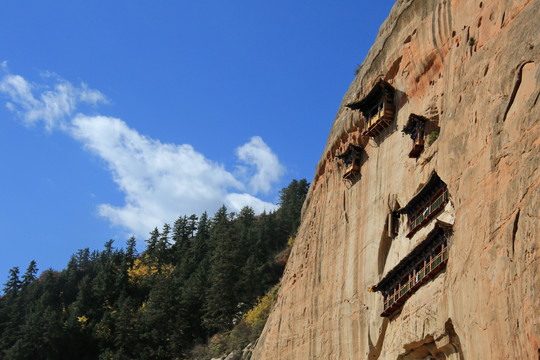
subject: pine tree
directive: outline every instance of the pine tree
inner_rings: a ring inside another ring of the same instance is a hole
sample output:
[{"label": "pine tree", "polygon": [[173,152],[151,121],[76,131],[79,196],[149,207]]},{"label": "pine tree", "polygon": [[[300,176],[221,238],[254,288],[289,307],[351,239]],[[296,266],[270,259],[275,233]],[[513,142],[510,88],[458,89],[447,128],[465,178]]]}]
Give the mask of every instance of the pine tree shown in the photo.
[{"label": "pine tree", "polygon": [[160,235],[157,227],[155,227],[155,229],[151,232],[150,233],[150,238],[146,240],[147,245],[146,250],[146,252],[150,255],[154,256],[157,250]]},{"label": "pine tree", "polygon": [[90,252],[89,248],[85,248],[85,249],[78,250],[76,257],[77,266],[77,270],[82,272],[90,270]]},{"label": "pine tree", "polygon": [[171,229],[169,224],[165,223],[163,227],[162,231],[158,238],[158,241],[156,247],[155,256],[160,269],[164,264],[170,264],[172,260],[170,252],[171,243],[169,239]]},{"label": "pine tree", "polygon": [[35,260],[32,260],[29,265],[24,275],[23,274],[22,286],[25,287],[31,283],[36,279],[36,275],[38,271]]},{"label": "pine tree", "polygon": [[102,253],[102,254],[105,259],[111,258],[110,257],[112,254],[114,249],[113,248],[114,240],[111,239],[104,244],[105,249]]},{"label": "pine tree", "polygon": [[252,208],[246,206],[240,212],[234,224],[236,233],[238,237],[239,245],[237,257],[237,261],[240,269],[237,275],[238,280],[235,284],[236,292],[238,294],[240,306],[239,310],[244,311],[250,308],[252,304],[256,299],[260,291],[258,284],[260,284],[260,276],[259,269],[260,265],[256,260],[257,258],[256,253],[260,251],[257,247],[257,241],[255,227],[257,220],[254,212]]},{"label": "pine tree", "polygon": [[21,282],[19,278],[19,267],[16,266],[9,270],[9,279],[4,288],[4,293],[8,296],[13,296],[17,295],[21,287]]},{"label": "pine tree", "polygon": [[230,218],[227,214],[227,210],[224,205],[216,214],[213,221],[213,226],[210,237],[210,243],[215,245],[215,249],[212,254],[208,280],[208,287],[206,293],[206,298],[204,318],[204,322],[209,329],[213,330],[224,331],[230,329],[233,323],[234,318],[238,311],[238,298],[235,285],[238,277],[239,263],[239,243],[238,238],[232,228]]},{"label": "pine tree", "polygon": [[[309,184],[305,179],[299,180],[301,181],[294,180],[285,188],[280,191],[280,199],[278,213],[283,231],[285,232],[286,237],[295,235],[296,231],[300,224],[300,215],[303,204],[309,188]],[[284,243],[279,246],[282,247]]]},{"label": "pine tree", "polygon": [[169,248],[171,244],[169,238],[171,228],[169,224],[165,223],[159,238],[158,247],[160,253],[165,253]]},{"label": "pine tree", "polygon": [[195,236],[195,233],[197,229],[197,225],[198,217],[194,214],[193,214],[187,219],[189,220],[188,225],[189,232],[191,237]]},{"label": "pine tree", "polygon": [[136,247],[136,241],[135,236],[131,236],[130,239],[127,240],[126,245],[127,245],[125,253],[125,261],[127,265],[130,270],[133,266],[133,264],[138,255],[138,253]]}]

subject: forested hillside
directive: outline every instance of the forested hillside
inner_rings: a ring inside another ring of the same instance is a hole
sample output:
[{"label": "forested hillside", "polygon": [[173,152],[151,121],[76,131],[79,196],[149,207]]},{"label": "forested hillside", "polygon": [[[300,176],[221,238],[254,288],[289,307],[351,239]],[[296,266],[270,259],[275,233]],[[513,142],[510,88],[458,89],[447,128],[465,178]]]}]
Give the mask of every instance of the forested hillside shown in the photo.
[{"label": "forested hillside", "polygon": [[[153,230],[146,242],[146,249],[139,255],[134,237],[128,239],[125,247],[115,246],[112,240],[107,241],[102,251],[80,250],[72,256],[65,269],[58,271],[50,269],[43,271],[39,277],[36,263],[32,262],[23,274],[18,267],[11,269],[0,302],[0,358],[11,359],[175,359],[192,358],[209,354],[203,347],[213,335],[226,336],[235,325],[243,325],[246,339],[254,337],[253,331],[246,328],[246,315],[278,281],[284,269],[289,239],[294,236],[300,221],[300,212],[309,185],[305,179],[295,180],[280,192],[280,206],[277,211],[256,216],[249,206],[236,213],[231,213],[223,206],[211,217],[206,214],[179,217],[173,225],[167,224]],[[197,345],[199,349],[196,356],[193,350]]]}]

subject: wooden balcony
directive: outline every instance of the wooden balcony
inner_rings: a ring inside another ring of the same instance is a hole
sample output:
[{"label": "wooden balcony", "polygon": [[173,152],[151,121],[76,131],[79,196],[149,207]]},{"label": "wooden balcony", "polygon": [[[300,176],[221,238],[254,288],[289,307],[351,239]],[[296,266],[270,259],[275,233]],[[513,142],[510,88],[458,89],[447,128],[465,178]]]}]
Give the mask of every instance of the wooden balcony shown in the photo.
[{"label": "wooden balcony", "polygon": [[360,110],[364,117],[364,123],[365,127],[362,135],[373,137],[379,134],[382,130],[390,125],[394,119],[395,108],[393,100],[394,94],[394,89],[390,84],[380,79],[373,85],[373,87],[361,100],[345,105],[353,110]]},{"label": "wooden balcony", "polygon": [[424,148],[424,140],[421,132],[418,132],[416,138],[413,142],[413,146],[409,154],[409,158],[417,158],[420,154]]},{"label": "wooden balcony", "polygon": [[394,109],[392,105],[386,102],[385,101],[384,105],[376,114],[369,118],[366,115],[364,118],[366,127],[361,135],[373,137],[379,134],[382,130],[390,125],[394,119]]},{"label": "wooden balcony", "polygon": [[409,158],[417,158],[420,154],[424,148],[424,135],[426,122],[428,121],[425,117],[418,115],[414,114],[410,114],[407,122],[403,128],[401,132],[410,136],[413,142],[413,146],[409,154]]},{"label": "wooden balcony", "polygon": [[408,277],[409,280],[405,283],[392,289],[391,293],[385,298],[384,305],[384,310],[381,314],[382,317],[388,317],[397,311],[409,297],[413,295],[422,285],[435,276],[445,268],[448,260],[448,248],[446,244],[443,244],[442,249],[439,253],[431,257],[421,269],[417,271],[413,269],[409,270]]},{"label": "wooden balcony", "polygon": [[340,154],[336,154],[336,158],[342,160],[345,167],[343,177],[344,183],[351,185],[359,177],[360,173],[361,162],[362,154],[365,151],[360,146],[349,144],[348,145],[344,152]]},{"label": "wooden balcony", "polygon": [[433,199],[425,203],[422,207],[423,210],[415,215],[409,217],[409,231],[407,235],[410,238],[419,228],[423,226],[442,210],[448,201],[449,197],[447,188],[445,188],[433,196]]},{"label": "wooden balcony", "polygon": [[360,171],[360,167],[358,163],[358,161],[353,161],[353,163],[347,167],[344,173],[343,178],[345,180],[352,180],[358,175]]}]

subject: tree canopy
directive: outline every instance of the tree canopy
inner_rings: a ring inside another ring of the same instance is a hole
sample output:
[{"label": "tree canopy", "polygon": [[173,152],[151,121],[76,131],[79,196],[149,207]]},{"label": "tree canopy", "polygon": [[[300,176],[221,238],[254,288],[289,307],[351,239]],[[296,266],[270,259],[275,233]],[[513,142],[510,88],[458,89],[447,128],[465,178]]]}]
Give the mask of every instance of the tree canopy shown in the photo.
[{"label": "tree canopy", "polygon": [[[230,213],[224,205],[211,218],[206,212],[200,215],[180,216],[172,225],[166,224],[155,228],[145,240],[147,248],[139,254],[136,248],[136,239],[132,236],[123,247],[116,247],[112,240],[107,241],[101,251],[80,250],[70,258],[65,269],[58,271],[52,269],[44,270],[38,278],[37,262],[32,261],[21,278],[18,266],[10,270],[0,298],[0,358],[13,359],[188,359],[194,346],[206,343],[216,333],[229,331],[243,320],[250,309],[261,302],[260,298],[280,280],[285,264],[279,254],[287,247],[288,239],[294,235],[300,223],[300,213],[309,185],[305,180],[295,180],[280,192],[280,203],[277,211],[258,215],[249,207],[244,207],[238,214]],[[259,320],[257,328],[262,329]]]}]

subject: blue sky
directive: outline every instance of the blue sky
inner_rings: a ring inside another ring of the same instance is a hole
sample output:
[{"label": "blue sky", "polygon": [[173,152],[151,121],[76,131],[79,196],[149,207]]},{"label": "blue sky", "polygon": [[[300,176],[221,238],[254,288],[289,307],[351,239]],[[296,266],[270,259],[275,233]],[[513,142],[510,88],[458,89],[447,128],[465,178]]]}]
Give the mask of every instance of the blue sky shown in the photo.
[{"label": "blue sky", "polygon": [[233,212],[247,204],[259,211],[275,207],[279,190],[296,178],[311,181],[341,99],[352,81],[357,64],[363,61],[394,1],[97,1],[87,2],[50,0],[46,1],[0,2],[0,152],[3,174],[0,178],[0,226],[1,230],[0,277],[5,283],[9,269],[18,265],[23,273],[31,259],[36,259],[39,270],[64,268],[72,254],[81,248],[100,249],[107,240],[114,239],[117,246],[123,246],[131,233],[136,235],[141,250],[149,230],[186,214],[212,213],[223,203]]}]

